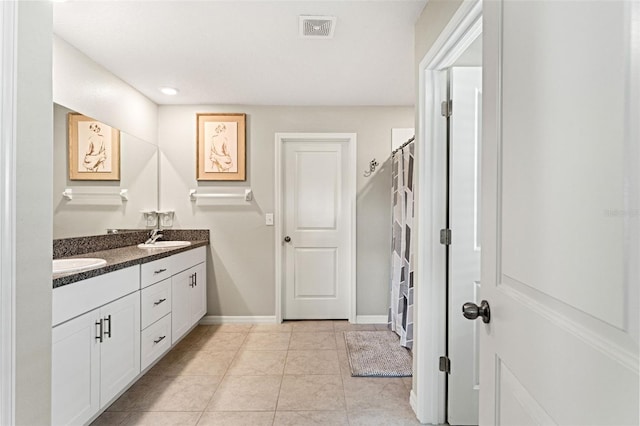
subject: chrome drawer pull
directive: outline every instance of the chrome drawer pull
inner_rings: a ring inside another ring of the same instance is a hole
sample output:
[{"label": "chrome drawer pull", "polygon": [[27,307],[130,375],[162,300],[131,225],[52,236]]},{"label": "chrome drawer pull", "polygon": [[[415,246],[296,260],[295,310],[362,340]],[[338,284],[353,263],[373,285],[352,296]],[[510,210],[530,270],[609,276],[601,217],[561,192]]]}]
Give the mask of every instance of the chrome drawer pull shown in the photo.
[{"label": "chrome drawer pull", "polygon": [[162,298],[164,299],[161,299],[156,302],[154,302],[154,306],[160,305],[162,303],[166,301],[166,298]]},{"label": "chrome drawer pull", "polygon": [[160,342],[164,339],[165,339],[166,335],[164,336],[159,337],[157,340],[154,340],[154,344],[158,344]]}]

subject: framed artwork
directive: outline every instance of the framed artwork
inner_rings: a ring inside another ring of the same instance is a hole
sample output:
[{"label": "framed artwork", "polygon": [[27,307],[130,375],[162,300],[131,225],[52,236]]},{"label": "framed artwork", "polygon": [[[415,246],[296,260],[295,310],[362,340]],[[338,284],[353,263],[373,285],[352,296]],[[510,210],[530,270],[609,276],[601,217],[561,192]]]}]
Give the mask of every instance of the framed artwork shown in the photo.
[{"label": "framed artwork", "polygon": [[246,147],[245,132],[245,114],[228,113],[224,114],[208,113],[198,113],[197,118],[197,153],[196,178],[200,181],[246,181],[245,166],[246,158],[245,151]]},{"label": "framed artwork", "polygon": [[68,130],[69,180],[116,181],[120,180],[120,131],[91,118],[78,113],[68,113]]}]

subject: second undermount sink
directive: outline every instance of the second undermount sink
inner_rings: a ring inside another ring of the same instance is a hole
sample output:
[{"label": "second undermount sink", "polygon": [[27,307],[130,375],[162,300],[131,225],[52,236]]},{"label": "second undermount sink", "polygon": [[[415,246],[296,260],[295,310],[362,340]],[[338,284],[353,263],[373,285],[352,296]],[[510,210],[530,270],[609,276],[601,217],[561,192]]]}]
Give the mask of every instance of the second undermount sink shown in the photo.
[{"label": "second undermount sink", "polygon": [[55,274],[61,273],[76,272],[80,271],[94,268],[102,266],[108,262],[104,259],[98,258],[68,258],[66,259],[54,259],[53,262],[52,272]]},{"label": "second undermount sink", "polygon": [[146,244],[148,243],[143,243],[136,246],[139,248],[149,249],[170,248],[175,248],[188,246],[192,243],[188,241],[155,241],[157,242]]}]

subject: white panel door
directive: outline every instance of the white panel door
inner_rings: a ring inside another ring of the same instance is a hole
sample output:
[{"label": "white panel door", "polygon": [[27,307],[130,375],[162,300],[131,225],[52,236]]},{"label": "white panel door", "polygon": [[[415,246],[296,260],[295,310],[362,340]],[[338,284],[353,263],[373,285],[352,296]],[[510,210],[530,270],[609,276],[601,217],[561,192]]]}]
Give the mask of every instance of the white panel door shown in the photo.
[{"label": "white panel door", "polygon": [[346,181],[349,168],[347,151],[348,142],[316,141],[295,142],[291,141],[284,144],[284,204],[284,247],[285,253],[283,318],[288,319],[345,319],[349,317],[349,287],[350,237],[351,233],[349,195]]},{"label": "white panel door", "polygon": [[128,385],[140,373],[140,292],[136,291],[101,308],[100,313],[104,326],[103,341],[100,347],[100,362],[101,380],[100,403],[103,408],[114,396]]},{"label": "white panel door", "polygon": [[640,83],[640,18],[638,2],[485,1],[484,5],[482,215],[482,297],[491,304],[491,323],[481,325],[480,424],[525,425],[571,424],[637,425],[639,421],[638,336],[639,237],[638,142]]},{"label": "white panel door", "polygon": [[452,243],[449,249],[449,301],[448,336],[449,342],[450,374],[448,378],[448,422],[453,425],[474,425],[478,423],[478,396],[479,382],[478,359],[480,323],[473,323],[460,316],[461,306],[466,302],[478,302],[477,297],[480,286],[480,230],[479,226],[480,190],[480,171],[482,79],[482,69],[478,67],[453,67],[450,73],[450,90],[453,106],[450,121],[450,227],[452,231]]}]

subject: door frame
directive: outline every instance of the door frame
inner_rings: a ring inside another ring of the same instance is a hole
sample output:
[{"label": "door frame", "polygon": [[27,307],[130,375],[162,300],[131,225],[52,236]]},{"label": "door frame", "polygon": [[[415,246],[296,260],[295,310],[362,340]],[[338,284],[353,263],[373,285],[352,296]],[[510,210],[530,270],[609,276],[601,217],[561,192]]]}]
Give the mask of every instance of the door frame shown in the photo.
[{"label": "door frame", "polygon": [[0,298],[0,424],[14,424],[15,414],[15,300],[16,296],[15,279],[15,239],[16,219],[15,215],[16,181],[15,152],[17,147],[16,130],[16,84],[17,28],[17,4],[12,2],[0,2],[0,20],[2,24],[0,34],[0,130],[0,167],[3,171],[0,175],[0,237]]},{"label": "door frame", "polygon": [[467,0],[462,3],[420,63],[418,69],[418,79],[417,148],[418,193],[419,207],[416,212],[419,228],[416,241],[418,282],[416,289],[415,319],[416,331],[414,355],[415,375],[410,398],[411,405],[419,421],[428,424],[443,424],[446,420],[446,377],[439,369],[439,357],[445,355],[446,339],[446,290],[444,285],[446,278],[445,253],[439,240],[440,229],[445,228],[445,193],[446,175],[442,160],[446,151],[446,142],[438,137],[443,134],[444,124],[441,119],[439,95],[443,86],[438,76],[442,70],[451,66],[455,61],[482,33],[482,0]]},{"label": "door frame", "polygon": [[349,255],[350,259],[348,263],[349,273],[348,291],[349,323],[355,323],[356,319],[356,185],[356,143],[357,137],[356,133],[275,133],[275,191],[274,214],[275,235],[274,240],[275,264],[275,281],[276,285],[275,300],[275,308],[276,322],[280,324],[283,320],[283,296],[284,258],[283,251],[284,247],[282,243],[284,226],[283,220],[284,184],[284,144],[294,142],[337,142],[348,143],[346,153],[348,157],[349,170],[343,171],[346,175],[348,187],[343,189],[348,192],[349,204],[349,222],[351,228],[349,238]]}]

